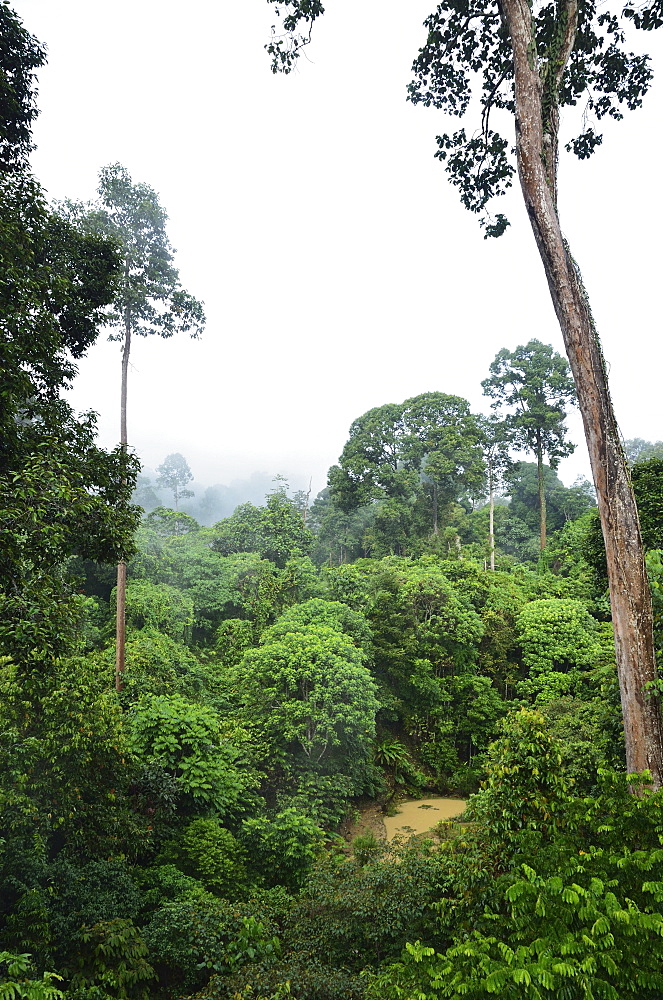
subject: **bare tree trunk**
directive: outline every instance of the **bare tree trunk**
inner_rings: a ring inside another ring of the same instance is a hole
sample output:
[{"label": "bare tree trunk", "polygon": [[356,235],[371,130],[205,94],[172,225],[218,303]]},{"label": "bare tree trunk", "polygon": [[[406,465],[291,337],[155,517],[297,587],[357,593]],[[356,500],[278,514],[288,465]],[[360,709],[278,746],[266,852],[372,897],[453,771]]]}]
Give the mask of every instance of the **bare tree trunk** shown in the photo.
[{"label": "bare tree trunk", "polygon": [[490,565],[491,571],[495,571],[495,547],[494,524],[494,491],[493,470],[492,463],[489,462],[488,474],[489,482],[489,537],[490,559]]},{"label": "bare tree trunk", "polygon": [[436,483],[433,479],[432,486],[433,508],[433,533],[435,537],[439,536],[438,511],[438,488]]},{"label": "bare tree trunk", "polygon": [[[531,11],[526,0],[499,0],[503,20],[511,41],[514,60],[517,154],[521,187],[574,376],[596,490],[607,557],[610,594],[625,736],[627,770],[631,773],[649,768],[655,790],[663,784],[663,734],[659,698],[648,695],[646,685],[657,677],[653,639],[652,608],[636,505],[611,401],[603,357],[581,276],[560,230],[556,201],[557,131],[558,118],[556,94],[574,43],[577,14],[576,0],[560,0],[558,7],[560,29],[558,47],[547,67],[546,92],[538,69]],[[547,117],[544,121],[544,95]]]},{"label": "bare tree trunk", "polygon": [[307,525],[307,521],[309,508],[309,504],[310,496],[312,488],[312,477],[310,477],[309,486],[308,490],[306,494],[305,503],[302,512],[302,519],[305,528]]},{"label": "bare tree trunk", "polygon": [[540,522],[540,550],[544,552],[547,542],[547,513],[544,483],[543,462],[543,451],[540,439],[540,432],[537,432],[537,447],[536,451],[537,463],[538,498]]},{"label": "bare tree trunk", "polygon": [[[116,651],[115,688],[118,693],[122,692],[124,685],[126,630],[126,561],[122,559],[118,562],[117,573],[116,598]],[[128,445],[127,422],[127,393],[128,371],[131,341],[131,325],[130,318],[127,314],[125,318],[125,334],[122,357],[121,394],[121,434],[120,443],[123,453],[127,452]]]}]

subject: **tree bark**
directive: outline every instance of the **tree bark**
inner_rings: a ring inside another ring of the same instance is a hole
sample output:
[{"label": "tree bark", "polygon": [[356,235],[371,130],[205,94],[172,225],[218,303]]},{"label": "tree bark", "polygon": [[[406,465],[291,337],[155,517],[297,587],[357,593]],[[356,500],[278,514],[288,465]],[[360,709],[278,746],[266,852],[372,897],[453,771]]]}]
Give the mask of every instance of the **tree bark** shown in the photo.
[{"label": "tree bark", "polygon": [[[580,273],[561,233],[556,202],[557,148],[557,91],[575,39],[576,0],[559,0],[560,40],[544,84],[539,71],[530,8],[526,0],[499,0],[503,21],[511,41],[514,61],[517,159],[522,191],[574,376],[596,490],[607,557],[609,585],[624,726],[628,773],[650,769],[655,790],[663,784],[663,733],[659,699],[647,692],[647,684],[657,679],[653,637],[652,608],[636,505],[611,401],[603,356]],[[544,95],[547,101],[544,121]]]},{"label": "tree bark", "polygon": [[[118,562],[117,573],[116,596],[116,651],[115,684],[116,691],[120,693],[124,686],[126,631],[126,562],[122,559]],[[128,372],[131,342],[131,321],[128,312],[125,318],[125,332],[122,357],[121,394],[121,424],[120,445],[125,455],[128,448],[127,419],[127,394]]]}]

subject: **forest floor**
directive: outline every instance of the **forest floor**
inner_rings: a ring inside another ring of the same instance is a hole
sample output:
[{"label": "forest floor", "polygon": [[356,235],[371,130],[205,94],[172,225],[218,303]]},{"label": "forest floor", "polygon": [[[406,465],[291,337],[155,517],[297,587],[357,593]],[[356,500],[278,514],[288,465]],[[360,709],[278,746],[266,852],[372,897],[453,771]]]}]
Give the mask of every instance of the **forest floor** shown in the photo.
[{"label": "forest floor", "polygon": [[382,806],[378,803],[367,800],[359,805],[358,813],[342,823],[339,832],[349,846],[357,836],[372,833],[378,841],[387,841],[387,835]]}]

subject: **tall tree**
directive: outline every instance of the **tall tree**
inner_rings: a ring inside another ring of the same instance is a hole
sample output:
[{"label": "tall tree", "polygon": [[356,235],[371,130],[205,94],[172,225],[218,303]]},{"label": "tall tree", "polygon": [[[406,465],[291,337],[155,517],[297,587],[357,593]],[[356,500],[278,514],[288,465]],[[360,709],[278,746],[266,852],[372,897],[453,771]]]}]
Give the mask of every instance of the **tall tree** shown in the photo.
[{"label": "tall tree", "polygon": [[[127,416],[127,384],[132,337],[156,335],[167,339],[177,332],[189,333],[195,339],[202,331],[206,322],[202,304],[181,287],[177,268],[173,264],[174,251],[166,233],[167,216],[155,191],[146,183],[133,183],[127,169],[117,163],[101,169],[98,190],[99,200],[95,206],[68,205],[70,215],[83,218],[90,231],[113,236],[121,248],[122,268],[118,292],[106,318],[109,326],[115,331],[109,338],[122,342],[121,411],[120,446],[125,453],[128,449]],[[126,561],[122,557],[118,563],[116,633],[116,689],[122,690],[124,667],[126,579]]]},{"label": "tall tree", "polygon": [[565,406],[569,401],[575,401],[575,389],[567,361],[550,347],[533,338],[525,345],[520,345],[512,352],[502,348],[490,366],[491,376],[482,382],[484,393],[493,399],[493,409],[507,409],[504,419],[511,433],[513,444],[520,450],[531,451],[536,457],[538,480],[540,547],[543,552],[546,545],[546,505],[544,485],[543,460],[546,454],[552,469],[556,469],[561,458],[568,456],[575,450],[575,445],[566,441]]},{"label": "tall tree", "polygon": [[180,453],[175,453],[166,457],[163,463],[157,469],[158,476],[157,484],[172,491],[175,505],[175,510],[179,510],[179,499],[194,497],[194,492],[186,487],[187,483],[191,481],[193,477],[185,458]]},{"label": "tall tree", "polygon": [[486,468],[486,482],[488,490],[489,506],[489,538],[490,566],[491,570],[495,571],[495,544],[494,521],[495,493],[501,482],[505,473],[514,466],[509,454],[509,449],[511,442],[511,430],[506,421],[499,419],[495,414],[489,417],[478,417],[478,423],[481,434],[481,440]]},{"label": "tall tree", "polygon": [[118,551],[130,548],[139,512],[128,503],[136,472],[134,459],[116,450],[110,454],[96,446],[94,413],[76,417],[64,396],[77,372],[76,363],[97,337],[106,306],[113,300],[120,264],[116,243],[49,209],[43,192],[28,170],[27,156],[31,148],[31,124],[36,114],[34,72],[44,61],[43,50],[5,3],[0,3],[0,306],[0,518],[3,530],[0,551],[0,651],[12,655],[19,664],[43,662],[66,650],[77,630],[77,615],[64,563],[72,553],[100,561],[117,558]]},{"label": "tall tree", "polygon": [[[597,124],[606,116],[621,119],[624,110],[639,107],[653,77],[648,58],[625,50],[624,19],[647,31],[663,26],[661,0],[630,1],[615,15],[595,0],[485,0],[442,0],[424,24],[429,35],[414,64],[415,80],[410,86],[410,99],[461,117],[471,108],[482,107],[480,128],[438,136],[438,157],[446,163],[451,181],[458,187],[464,204],[471,212],[483,213],[489,201],[510,187],[516,170],[573,373],[585,431],[606,548],[625,733],[627,765],[631,772],[650,769],[654,788],[663,786],[663,725],[659,698],[654,693],[658,681],[654,649],[652,608],[636,505],[609,391],[605,363],[581,274],[562,233],[557,204],[560,107],[587,102],[581,133],[565,145],[582,159],[591,155],[603,140]],[[311,25],[325,11],[321,0],[270,0],[282,15],[283,35],[275,32],[267,47],[274,71],[290,71],[310,38]],[[514,141],[492,128],[494,110],[509,112],[515,120],[515,166],[511,152]],[[501,236],[509,222],[502,213],[493,218],[486,213],[481,220],[487,236]]]},{"label": "tall tree", "polygon": [[352,423],[348,441],[339,460],[340,465],[330,469],[329,478],[334,504],[346,512],[376,500],[399,501],[412,507],[414,500],[423,501],[432,533],[439,534],[439,509],[469,492],[480,490],[484,481],[480,429],[465,399],[433,391],[409,399],[400,404],[389,404],[372,409]]}]

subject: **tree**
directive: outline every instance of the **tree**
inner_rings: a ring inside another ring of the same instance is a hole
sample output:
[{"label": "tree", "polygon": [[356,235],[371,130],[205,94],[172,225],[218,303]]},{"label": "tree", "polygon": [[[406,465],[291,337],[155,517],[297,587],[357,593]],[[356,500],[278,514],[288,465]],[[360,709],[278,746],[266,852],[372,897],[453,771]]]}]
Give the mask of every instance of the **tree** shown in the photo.
[{"label": "tree", "polygon": [[[567,489],[548,465],[544,465],[542,471],[548,530],[559,531],[567,521],[575,520],[588,510],[595,507],[595,500],[591,484],[586,480],[581,480]],[[539,507],[539,468],[534,463],[520,462],[508,474],[510,509],[513,515],[529,526],[531,530],[538,531],[540,518]]]},{"label": "tree", "polygon": [[175,505],[175,511],[179,511],[179,499],[194,497],[194,492],[186,488],[186,485],[193,477],[187,462],[181,454],[175,453],[166,457],[163,463],[157,469],[158,475],[157,484],[172,491]]},{"label": "tree", "polygon": [[77,372],[76,362],[96,339],[106,306],[112,301],[121,261],[114,241],[91,232],[48,207],[41,187],[28,172],[27,155],[30,149],[30,125],[35,116],[34,71],[44,60],[43,50],[4,3],[0,7],[0,267],[3,277],[0,287],[0,499],[4,535],[0,560],[0,643],[20,661],[64,651],[74,635],[78,618],[63,563],[74,552],[91,559],[114,559],[122,549],[129,551],[138,511],[128,503],[137,470],[134,458],[115,452],[107,453],[95,445],[95,415],[76,416],[63,397]]},{"label": "tree", "polygon": [[35,70],[45,63],[45,51],[39,42],[24,29],[19,19],[4,0],[0,7],[0,36],[1,40],[0,61],[2,69],[2,85],[0,89],[0,172],[24,171],[27,165],[27,157],[32,148],[31,126],[38,113],[35,98],[34,80]]},{"label": "tree", "polygon": [[176,694],[165,696],[146,696],[135,705],[130,718],[131,736],[134,751],[143,764],[160,766],[173,776],[190,809],[211,812],[221,817],[242,810],[242,796],[253,783],[253,779],[236,764],[240,753],[223,737],[218,715],[208,707],[190,702]]},{"label": "tree", "polygon": [[288,497],[287,484],[277,477],[277,486],[267,495],[265,506],[257,507],[248,502],[238,506],[230,517],[223,519],[214,526],[215,537],[213,548],[224,555],[243,552],[259,552],[263,558],[271,561],[282,569],[290,558],[307,555],[312,548],[313,538],[294,499]]},{"label": "tree", "polygon": [[423,394],[398,404],[388,404],[369,411],[352,423],[349,437],[337,466],[330,469],[329,480],[333,502],[345,512],[378,500],[396,501],[411,508],[417,503],[425,508],[426,517],[434,535],[439,534],[439,511],[446,505],[483,485],[484,473],[478,424],[465,399],[437,392]]},{"label": "tree", "polygon": [[630,466],[652,459],[663,459],[663,441],[651,442],[639,438],[624,440],[624,447],[626,456]]},{"label": "tree", "polygon": [[[429,37],[414,66],[417,77],[410,90],[410,98],[462,115],[467,109],[474,79],[482,79],[483,128],[481,134],[468,140],[464,130],[438,138],[440,159],[444,159],[467,207],[478,212],[510,183],[515,169],[506,154],[510,143],[489,127],[492,108],[512,110],[516,119],[516,158],[523,193],[573,371],[589,449],[606,546],[626,737],[628,769],[651,768],[655,788],[663,781],[662,729],[659,700],[647,696],[647,684],[656,681],[651,608],[636,507],[610,398],[604,362],[580,272],[561,233],[557,209],[557,178],[559,111],[563,104],[574,104],[587,91],[589,108],[598,120],[606,115],[621,118],[621,106],[638,107],[652,77],[646,57],[624,52],[621,20],[588,0],[563,0],[531,10],[515,0],[505,0],[477,9],[465,0],[448,0],[428,20]],[[627,5],[624,15],[646,30],[663,24],[658,4]],[[590,123],[569,146],[581,159],[591,154],[602,139]],[[309,20],[323,12],[319,4],[295,4],[291,32],[303,16]],[[503,215],[495,223],[484,219],[488,235],[500,235],[507,223]],[[298,55],[296,43],[289,56]]]},{"label": "tree", "polygon": [[544,453],[548,456],[551,468],[556,469],[560,459],[572,453],[576,446],[565,441],[566,430],[564,423],[566,402],[575,400],[575,390],[567,362],[549,346],[533,338],[527,345],[519,345],[513,353],[503,348],[490,366],[491,376],[482,382],[485,394],[493,398],[493,409],[510,408],[505,417],[505,423],[511,432],[513,444],[519,449],[532,451],[536,457],[538,476],[539,521],[540,525],[540,545],[542,552],[546,545],[546,506],[543,465]]},{"label": "tree", "polygon": [[489,501],[489,535],[490,565],[491,571],[495,570],[494,503],[496,489],[503,478],[505,472],[511,468],[513,464],[509,456],[509,447],[511,443],[511,431],[506,421],[500,420],[494,415],[490,417],[481,417],[478,421],[482,437],[483,453],[486,466],[486,473]]},{"label": "tree", "polygon": [[[106,322],[115,332],[109,338],[122,342],[121,413],[120,446],[125,453],[128,449],[127,418],[127,380],[132,337],[155,335],[168,339],[176,332],[188,333],[195,339],[202,331],[206,322],[202,304],[181,287],[178,272],[172,263],[174,254],[166,233],[167,216],[155,191],[145,183],[134,184],[126,168],[117,163],[101,169],[98,188],[99,200],[96,206],[66,205],[69,215],[81,219],[90,231],[114,237],[121,249],[122,267],[118,290],[112,306],[106,314]],[[125,625],[126,561],[124,557],[118,562],[116,637],[116,689],[121,691],[124,666]]]},{"label": "tree", "polygon": [[[653,77],[647,56],[624,51],[625,18],[644,31],[663,27],[661,0],[650,0],[641,5],[630,0],[617,16],[593,0],[557,0],[529,5],[519,0],[492,0],[482,5],[470,0],[443,0],[425,23],[429,35],[414,64],[415,79],[409,89],[410,100],[460,116],[480,105],[482,126],[468,137],[465,129],[438,137],[438,157],[446,163],[451,182],[459,188],[462,202],[471,212],[482,213],[490,200],[510,187],[516,168],[510,156],[512,141],[491,128],[491,111],[506,111],[515,117],[515,157],[522,192],[571,365],[585,431],[606,548],[625,733],[627,765],[631,773],[650,769],[654,788],[663,785],[663,726],[659,699],[649,693],[657,683],[651,600],[635,501],[609,391],[606,368],[581,273],[562,234],[557,206],[557,179],[560,109],[586,97],[587,109],[581,133],[565,146],[581,159],[589,157],[603,140],[596,126],[603,117],[622,118],[624,108],[639,107]],[[274,35],[267,47],[274,71],[290,71],[310,38],[311,25],[325,11],[321,0],[271,0],[283,14],[283,36]],[[500,213],[494,221],[488,214],[481,219],[487,237],[503,235],[509,220]]]},{"label": "tree", "polygon": [[238,680],[250,719],[259,720],[277,741],[296,746],[312,766],[341,752],[345,758],[352,753],[366,758],[375,729],[375,714],[378,708],[373,679],[364,663],[366,656],[344,633],[330,625],[313,623],[294,626],[293,630],[274,638],[268,635],[265,644],[258,649],[248,651],[237,670]]}]

